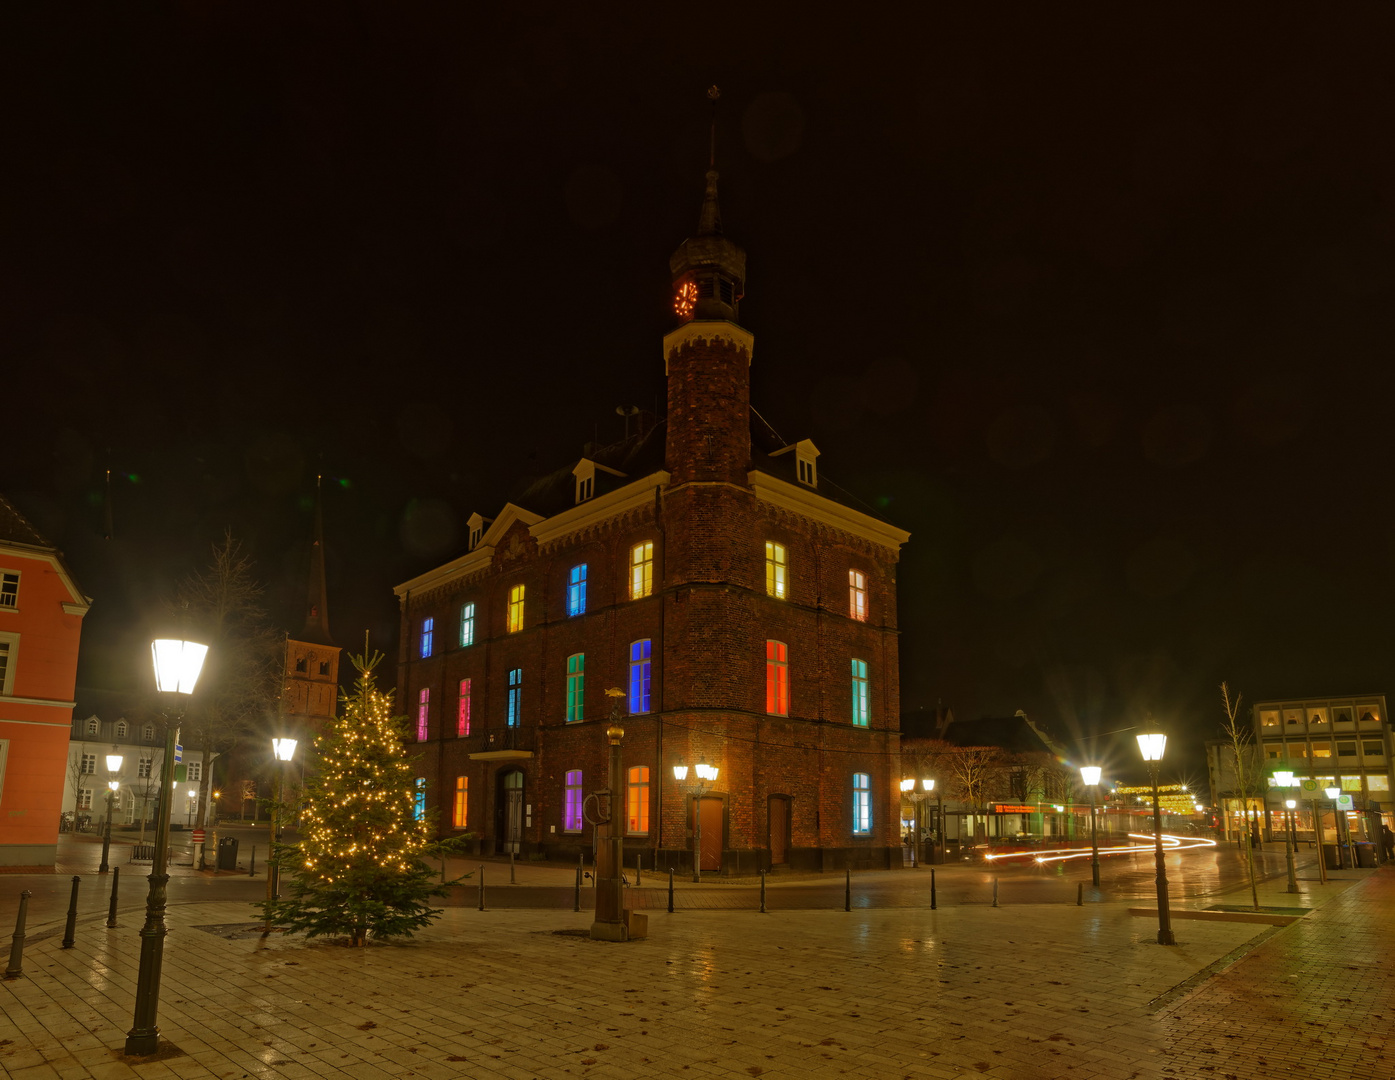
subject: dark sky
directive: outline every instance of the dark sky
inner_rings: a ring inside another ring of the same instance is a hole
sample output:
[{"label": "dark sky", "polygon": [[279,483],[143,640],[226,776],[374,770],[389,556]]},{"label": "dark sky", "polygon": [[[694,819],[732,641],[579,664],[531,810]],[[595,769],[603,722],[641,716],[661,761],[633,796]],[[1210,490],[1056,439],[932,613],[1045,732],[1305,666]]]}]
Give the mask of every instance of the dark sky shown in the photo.
[{"label": "dark sky", "polygon": [[[950,704],[961,718],[1025,710],[1073,738],[1157,719],[1174,732],[1177,768],[1199,780],[1200,743],[1220,720],[1219,680],[1254,698],[1384,691],[1391,685],[1390,345],[1395,321],[1395,84],[1389,7],[1175,6],[1143,16],[1111,6],[993,6],[892,21],[816,22],[802,9],[646,5],[605,23],[593,5],[374,4],[43,5],[25,24],[13,4],[4,13],[0,317],[5,374],[0,487],[62,548],[95,603],[85,630],[81,682],[114,687],[144,679],[143,627],[158,598],[229,526],[254,554],[283,619],[295,619],[314,473],[327,474],[332,625],[342,644],[395,646],[394,584],[460,552],[469,513],[493,514],[522,478],[574,460],[586,440],[620,435],[616,406],[662,402],[669,254],[695,227],[707,150],[707,85],[719,83],[718,157],[726,231],[750,254],[743,321],[756,335],[753,402],[787,438],[814,437],[823,471],[913,534],[900,569],[903,708]],[[102,542],[102,474],[113,469],[117,539]]]}]

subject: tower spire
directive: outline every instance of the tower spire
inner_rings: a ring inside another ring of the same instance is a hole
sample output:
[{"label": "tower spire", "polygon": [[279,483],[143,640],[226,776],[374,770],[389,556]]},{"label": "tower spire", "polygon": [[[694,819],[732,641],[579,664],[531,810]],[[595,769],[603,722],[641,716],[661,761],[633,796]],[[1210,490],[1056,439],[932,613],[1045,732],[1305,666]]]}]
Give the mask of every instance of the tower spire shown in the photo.
[{"label": "tower spire", "polygon": [[322,476],[317,474],[316,485],[314,533],[311,547],[305,625],[300,637],[304,641],[317,644],[332,644],[327,617],[327,592],[324,551],[322,500]]},{"label": "tower spire", "polygon": [[696,234],[683,242],[670,258],[670,272],[673,285],[674,311],[681,323],[693,320],[720,320],[736,322],[739,316],[739,303],[745,291],[745,252],[724,236],[718,197],[718,173],[715,167],[715,135],[716,107],[721,91],[714,84],[707,92],[713,111],[709,142],[709,166],[706,172],[706,187]]}]

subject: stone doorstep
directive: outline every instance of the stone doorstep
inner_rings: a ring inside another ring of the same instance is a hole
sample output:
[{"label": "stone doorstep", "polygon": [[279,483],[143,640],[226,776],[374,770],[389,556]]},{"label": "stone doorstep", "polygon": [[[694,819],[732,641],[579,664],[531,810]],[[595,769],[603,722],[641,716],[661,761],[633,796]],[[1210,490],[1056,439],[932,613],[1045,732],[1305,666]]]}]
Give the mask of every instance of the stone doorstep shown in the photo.
[{"label": "stone doorstep", "polygon": [[[1305,909],[1301,914],[1284,915],[1261,912],[1244,912],[1210,911],[1191,909],[1175,909],[1170,909],[1170,916],[1174,919],[1192,919],[1206,921],[1220,921],[1257,923],[1278,926],[1287,926],[1306,917],[1309,911]],[[1157,918],[1159,909],[1155,908],[1127,908],[1127,914],[1131,916]]]}]

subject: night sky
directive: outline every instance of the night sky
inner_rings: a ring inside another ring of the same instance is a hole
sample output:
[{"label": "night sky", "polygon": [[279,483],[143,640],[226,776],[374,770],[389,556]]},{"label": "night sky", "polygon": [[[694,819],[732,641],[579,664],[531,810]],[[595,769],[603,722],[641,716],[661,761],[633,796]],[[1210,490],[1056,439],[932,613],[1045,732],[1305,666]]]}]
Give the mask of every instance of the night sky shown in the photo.
[{"label": "night sky", "polygon": [[[949,705],[961,719],[1027,710],[1071,742],[1155,718],[1174,733],[1168,768],[1200,781],[1201,739],[1216,734],[1222,678],[1246,697],[1390,692],[1392,571],[1389,423],[1395,290],[1395,84],[1389,7],[1195,6],[1121,15],[1118,6],[968,6],[910,20],[815,23],[804,9],[643,5],[608,23],[593,5],[388,4],[205,4],[44,6],[4,12],[0,317],[4,362],[0,488],[62,549],[94,604],[84,629],[80,684],[120,689],[146,679],[144,637],[159,600],[229,526],[255,556],[279,619],[296,629],[315,473],[325,474],[331,623],[340,644],[396,649],[395,584],[461,552],[469,513],[492,516],[521,483],[623,433],[616,406],[662,406],[669,254],[696,226],[708,150],[708,85],[720,84],[717,152],[725,230],[750,256],[742,322],[756,334],[752,402],[782,436],[816,440],[822,472],[913,535],[899,568],[903,710]],[[103,540],[103,474],[113,474],[115,539]]]}]

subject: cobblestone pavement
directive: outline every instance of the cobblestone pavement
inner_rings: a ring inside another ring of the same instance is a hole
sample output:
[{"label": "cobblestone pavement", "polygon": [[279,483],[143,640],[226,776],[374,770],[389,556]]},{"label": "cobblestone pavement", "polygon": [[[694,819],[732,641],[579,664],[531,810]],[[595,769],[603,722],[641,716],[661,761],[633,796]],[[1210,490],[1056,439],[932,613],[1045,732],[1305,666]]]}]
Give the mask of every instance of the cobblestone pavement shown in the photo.
[{"label": "cobblestone pavement", "polygon": [[[1247,1080],[1274,1075],[1389,1077],[1382,1043],[1391,1013],[1391,946],[1381,928],[1395,894],[1395,870],[1368,871],[1306,918],[1282,930],[1242,922],[1178,919],[1176,947],[1158,947],[1154,920],[1129,916],[1123,903],[792,912],[698,911],[650,914],[648,940],[616,945],[587,940],[588,913],[453,908],[413,943],[360,949],[278,935],[262,941],[243,902],[186,904],[170,909],[159,1020],[170,1051],[155,1060],[124,1059],[118,1054],[132,1018],[139,949],[137,912],[124,912],[114,930],[98,918],[80,919],[75,947],[64,951],[55,933],[28,945],[23,977],[0,985],[0,1068],[16,1080],[242,1077],[466,1077],[499,1080],[672,1076],[941,1078],[982,1075],[1017,1080],[1174,1077]],[[1270,886],[1261,903],[1289,906]]]},{"label": "cobblestone pavement", "polygon": [[1230,1074],[1246,1078],[1395,1078],[1395,950],[1392,946],[1392,918],[1395,914],[1395,871],[1385,868],[1358,887],[1347,890],[1208,981],[1203,988],[1167,1008],[1160,1017],[1168,1045],[1172,1075],[1221,1079]]}]

